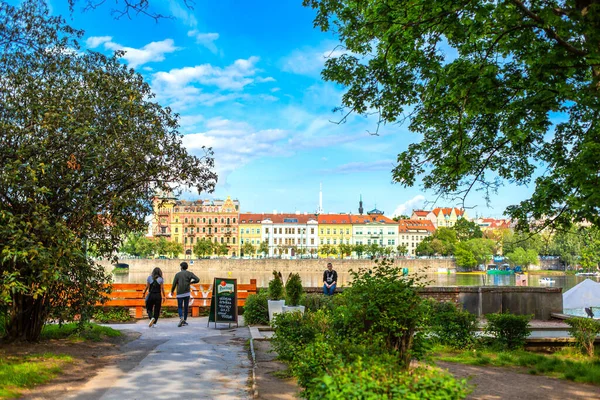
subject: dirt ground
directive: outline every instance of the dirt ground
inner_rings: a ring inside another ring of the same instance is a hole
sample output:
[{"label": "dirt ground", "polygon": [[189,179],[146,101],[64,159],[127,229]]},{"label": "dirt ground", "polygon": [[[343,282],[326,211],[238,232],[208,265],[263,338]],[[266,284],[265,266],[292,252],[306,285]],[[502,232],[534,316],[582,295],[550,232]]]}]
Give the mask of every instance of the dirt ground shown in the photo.
[{"label": "dirt ground", "polygon": [[25,343],[17,344],[0,344],[0,355],[24,355],[50,353],[68,355],[73,358],[73,362],[66,364],[63,368],[63,373],[48,383],[31,389],[23,389],[21,399],[56,399],[61,398],[66,394],[80,388],[99,371],[106,366],[116,363],[122,355],[118,352],[120,346],[138,338],[140,334],[131,332],[124,333],[122,337],[108,338],[102,342],[83,342],[79,343],[64,339],[58,340],[51,340],[46,342],[34,344]]}]

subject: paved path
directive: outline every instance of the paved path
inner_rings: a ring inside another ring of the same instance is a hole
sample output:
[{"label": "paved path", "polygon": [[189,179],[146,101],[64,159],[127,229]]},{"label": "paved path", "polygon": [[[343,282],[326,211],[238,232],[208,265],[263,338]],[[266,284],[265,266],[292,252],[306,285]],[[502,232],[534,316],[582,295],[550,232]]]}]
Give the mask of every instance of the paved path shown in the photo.
[{"label": "paved path", "polygon": [[228,324],[217,324],[216,330],[213,323],[207,328],[207,317],[188,319],[189,326],[177,327],[178,319],[160,319],[155,328],[149,328],[147,319],[134,324],[120,325],[108,325],[115,329],[135,331],[141,333],[141,337],[122,347],[125,357],[114,366],[105,368],[87,383],[82,390],[67,397],[86,400],[159,399],[186,398],[191,399],[250,399],[248,381],[252,371],[252,364],[249,358],[246,343],[250,336],[249,329],[244,327],[229,329]]}]

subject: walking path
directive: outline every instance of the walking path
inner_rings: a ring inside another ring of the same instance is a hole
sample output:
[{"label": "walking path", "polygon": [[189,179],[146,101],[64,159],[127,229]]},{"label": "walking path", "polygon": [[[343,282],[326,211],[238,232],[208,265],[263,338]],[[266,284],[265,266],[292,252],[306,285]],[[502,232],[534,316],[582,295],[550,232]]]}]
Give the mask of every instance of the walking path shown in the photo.
[{"label": "walking path", "polygon": [[103,369],[79,391],[66,397],[86,400],[159,399],[185,398],[192,399],[247,399],[251,398],[248,384],[252,369],[252,363],[248,356],[246,344],[251,335],[247,327],[229,329],[228,324],[217,324],[216,330],[213,322],[207,328],[207,317],[188,319],[189,326],[177,327],[178,319],[160,319],[155,328],[149,328],[147,320],[139,321],[135,324],[119,325],[107,325],[115,329],[135,331],[141,333],[141,337],[122,347],[125,357],[114,366]]}]

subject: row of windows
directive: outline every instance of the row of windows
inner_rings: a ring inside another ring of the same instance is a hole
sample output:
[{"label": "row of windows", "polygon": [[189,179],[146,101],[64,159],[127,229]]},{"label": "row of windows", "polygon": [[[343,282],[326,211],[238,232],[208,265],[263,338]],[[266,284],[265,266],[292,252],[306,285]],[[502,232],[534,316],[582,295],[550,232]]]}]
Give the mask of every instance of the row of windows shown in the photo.
[{"label": "row of windows", "polygon": [[[229,237],[225,238],[220,236],[220,243],[227,243],[236,244],[236,239],[235,237],[231,238]],[[185,237],[184,240],[184,244],[188,244],[188,238],[189,240],[189,244],[194,244],[194,237]],[[211,240],[208,238],[203,238],[197,237],[196,239],[196,243],[204,239],[206,239]],[[217,243],[219,240],[219,238],[215,237],[213,238],[214,243]],[[179,242],[179,238],[177,236],[176,238],[176,242]]]},{"label": "row of windows", "polygon": [[[221,224],[229,224],[231,223],[236,224],[237,219],[235,217],[231,219],[229,218],[221,218],[220,221]],[[218,218],[214,218],[214,220],[211,218],[202,218],[202,222],[202,223],[206,223],[210,224],[219,222]],[[187,216],[184,220],[184,223],[194,223],[194,219],[193,218],[189,218],[188,220]],[[196,218],[196,223],[200,223],[201,219],[201,218]],[[177,218],[175,222],[178,222]]]},{"label": "row of windows", "polygon": [[[306,234],[306,228],[280,228],[274,227],[272,233],[275,234]],[[315,227],[310,229],[310,235],[314,235],[315,231]],[[265,233],[268,234],[270,233],[269,227],[265,228]],[[258,228],[257,230],[257,234],[259,232]]]},{"label": "row of windows", "polygon": [[[292,238],[273,238],[273,244],[276,245],[306,245],[307,243],[307,239],[305,238],[300,239]],[[314,238],[310,238],[310,244],[314,246]]]},{"label": "row of windows", "polygon": [[[334,235],[337,234],[337,229],[333,228],[335,229],[326,229],[326,233],[327,235],[331,234],[331,232],[332,230]],[[345,231],[345,234],[350,234],[350,231],[348,227]],[[339,229],[339,234],[341,235],[344,233],[342,228]],[[324,230],[322,227],[320,230],[320,234],[322,235],[324,234]]]},{"label": "row of windows", "polygon": [[243,237],[240,241],[240,244],[245,244],[243,243],[250,242],[252,244],[256,244],[258,245],[262,242],[258,239],[243,239]]},{"label": "row of windows", "polygon": [[[326,244],[330,244],[337,245],[337,239],[334,238],[332,244],[330,238],[327,238],[326,240]],[[325,244],[323,238],[321,238],[320,243],[321,245]],[[343,239],[340,239],[339,244],[343,244],[344,243]],[[348,239],[346,239],[346,244],[350,244],[350,240]]]}]

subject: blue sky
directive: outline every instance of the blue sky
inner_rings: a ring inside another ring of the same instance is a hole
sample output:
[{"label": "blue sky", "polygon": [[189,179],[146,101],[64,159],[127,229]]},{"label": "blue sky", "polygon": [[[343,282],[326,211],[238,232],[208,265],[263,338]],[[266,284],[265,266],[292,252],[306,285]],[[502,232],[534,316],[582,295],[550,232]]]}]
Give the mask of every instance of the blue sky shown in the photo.
[{"label": "blue sky", "polygon": [[[157,22],[143,15],[115,20],[111,14],[114,3],[109,2],[93,11],[81,12],[82,2],[70,17],[66,0],[52,0],[52,13],[65,15],[73,27],[86,30],[82,47],[106,53],[119,49],[128,51],[123,61],[140,72],[151,85],[159,102],[180,114],[184,143],[190,152],[198,154],[202,145],[213,146],[219,182],[215,192],[201,198],[238,198],[243,212],[313,212],[318,208],[319,184],[323,184],[323,207],[326,212],[356,212],[361,194],[367,211],[376,207],[390,217],[395,213],[409,213],[414,208],[459,205],[439,200],[434,205],[435,196],[416,187],[407,189],[391,182],[391,172],[397,155],[419,137],[407,131],[407,124],[383,127],[377,136],[370,135],[376,128],[376,120],[352,115],[345,124],[334,124],[341,117],[331,112],[340,102],[343,88],[323,81],[319,74],[325,60],[336,48],[336,38],[313,28],[314,11],[301,7],[301,0],[269,1],[197,1],[193,10],[187,9],[182,2],[150,0],[156,11],[174,17]],[[506,206],[522,199],[531,190],[507,186],[492,198],[491,209],[477,193],[468,199],[469,213],[500,218]],[[187,198],[197,198],[198,194],[188,194]]]}]

